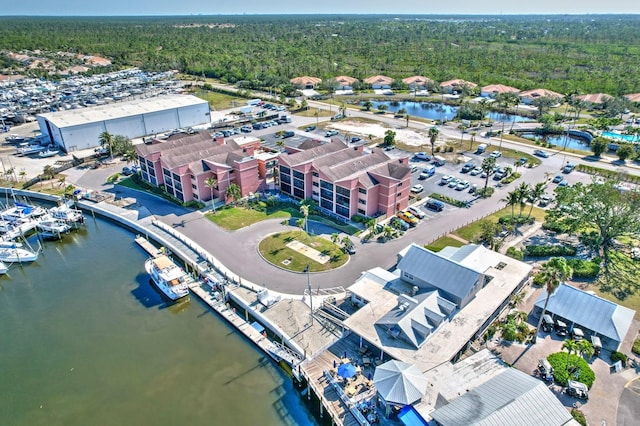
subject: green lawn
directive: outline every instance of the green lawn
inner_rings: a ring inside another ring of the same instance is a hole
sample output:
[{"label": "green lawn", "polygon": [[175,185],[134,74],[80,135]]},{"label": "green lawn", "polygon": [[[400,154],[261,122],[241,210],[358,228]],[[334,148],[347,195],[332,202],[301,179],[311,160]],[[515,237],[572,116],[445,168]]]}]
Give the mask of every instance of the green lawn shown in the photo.
[{"label": "green lawn", "polygon": [[264,220],[277,218],[288,219],[292,217],[299,217],[300,213],[296,210],[292,208],[280,208],[277,210],[268,210],[264,212],[259,211],[242,207],[227,207],[214,212],[206,213],[206,217],[217,225],[224,229],[231,230],[237,230],[242,228]]},{"label": "green lawn", "polygon": [[[264,258],[271,263],[281,268],[297,272],[302,272],[308,264],[310,272],[319,272],[331,270],[339,267],[345,264],[350,257],[342,251],[340,247],[321,237],[312,237],[302,231],[287,231],[280,233],[274,234],[262,240],[259,245],[259,251]],[[320,252],[330,256],[330,260],[323,264],[317,262],[297,251],[286,247],[286,243],[296,240]],[[286,265],[281,262],[288,260],[291,262]]]},{"label": "green lawn", "polygon": [[[454,231],[452,233],[470,242],[476,241],[481,234],[481,222],[485,220],[496,222],[502,216],[511,214],[511,207],[506,207],[484,218],[478,220]],[[535,218],[536,221],[543,222],[545,217],[546,211],[535,206],[532,211],[531,216]],[[524,216],[528,214],[530,206],[527,206],[523,211]],[[516,207],[515,212],[516,216],[518,213],[518,207]]]},{"label": "green lawn", "polygon": [[457,247],[461,247],[466,244],[459,240],[448,236],[444,236],[436,240],[430,244],[424,247],[432,251],[437,252],[448,246]]},{"label": "green lawn", "polygon": [[197,91],[192,94],[202,99],[207,101],[215,110],[221,110],[225,109],[238,108],[246,105],[247,99],[240,97],[232,96],[228,94],[216,92],[202,91]]}]

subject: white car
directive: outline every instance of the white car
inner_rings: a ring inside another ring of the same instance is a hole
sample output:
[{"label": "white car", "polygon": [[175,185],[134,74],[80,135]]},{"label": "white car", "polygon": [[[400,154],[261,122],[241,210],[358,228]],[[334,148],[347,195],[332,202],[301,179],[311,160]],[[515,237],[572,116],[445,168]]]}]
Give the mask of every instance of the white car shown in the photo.
[{"label": "white car", "polygon": [[475,167],[474,169],[470,171],[470,175],[475,176],[476,176],[482,173],[482,168],[478,167]]},{"label": "white car", "polygon": [[442,177],[440,183],[442,185],[447,185],[450,181],[454,179],[453,176],[449,175],[446,175]]},{"label": "white car", "polygon": [[419,184],[418,184],[411,186],[411,192],[414,193],[419,193],[423,191],[424,189],[423,185]]},{"label": "white car", "polygon": [[457,191],[461,191],[468,188],[470,184],[469,183],[469,182],[465,180],[460,180],[462,181],[459,181],[455,188]]},{"label": "white car", "polygon": [[454,188],[458,185],[459,181],[458,179],[454,178],[449,181],[448,185],[450,188]]},{"label": "white car", "polygon": [[502,156],[502,152],[500,151],[493,151],[489,156],[497,159],[498,158]]},{"label": "white car", "polygon": [[424,219],[426,215],[423,211],[416,207],[413,207],[413,206],[406,209],[412,214],[420,219]]}]

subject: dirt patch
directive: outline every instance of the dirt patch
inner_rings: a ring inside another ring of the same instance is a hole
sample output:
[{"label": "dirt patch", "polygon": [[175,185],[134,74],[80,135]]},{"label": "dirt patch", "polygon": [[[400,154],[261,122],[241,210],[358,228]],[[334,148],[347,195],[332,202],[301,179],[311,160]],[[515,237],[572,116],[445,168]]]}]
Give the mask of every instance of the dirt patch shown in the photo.
[{"label": "dirt patch", "polygon": [[[355,135],[359,135],[366,139],[370,134],[375,138],[384,138],[386,131],[392,129],[396,134],[396,141],[397,141],[409,146],[419,146],[426,145],[430,146],[430,141],[428,135],[427,130],[423,131],[406,128],[400,129],[387,127],[381,124],[373,123],[366,123],[350,120],[335,122],[331,124],[333,128]],[[437,140],[436,146],[445,144],[444,140]]]}]

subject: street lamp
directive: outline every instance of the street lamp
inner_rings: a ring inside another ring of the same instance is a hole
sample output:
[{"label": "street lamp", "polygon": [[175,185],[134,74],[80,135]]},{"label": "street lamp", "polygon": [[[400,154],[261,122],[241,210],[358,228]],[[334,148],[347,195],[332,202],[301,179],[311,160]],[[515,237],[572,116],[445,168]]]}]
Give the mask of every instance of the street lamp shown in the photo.
[{"label": "street lamp", "polygon": [[311,325],[313,325],[313,311],[312,296],[312,292],[310,284],[310,270],[309,272],[310,267],[308,263],[303,271],[303,272],[307,274],[307,286],[309,294],[310,314]]}]

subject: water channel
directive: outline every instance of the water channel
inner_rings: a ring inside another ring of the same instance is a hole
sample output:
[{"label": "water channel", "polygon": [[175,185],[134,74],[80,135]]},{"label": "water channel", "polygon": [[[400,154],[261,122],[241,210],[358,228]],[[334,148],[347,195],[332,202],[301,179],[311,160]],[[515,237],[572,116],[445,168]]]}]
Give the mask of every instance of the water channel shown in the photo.
[{"label": "water channel", "polygon": [[[86,229],[69,234],[62,242],[46,241],[40,258],[31,265],[12,265],[8,276],[0,276],[0,364],[0,423],[4,425],[101,425],[124,424],[147,425],[316,425],[290,380],[278,366],[227,325],[193,295],[189,301],[169,306],[151,285],[143,267],[146,256],[134,243],[132,234],[109,222],[89,217]],[[37,240],[32,237],[29,241],[37,245]]]}]

